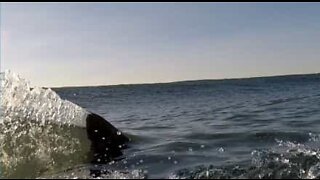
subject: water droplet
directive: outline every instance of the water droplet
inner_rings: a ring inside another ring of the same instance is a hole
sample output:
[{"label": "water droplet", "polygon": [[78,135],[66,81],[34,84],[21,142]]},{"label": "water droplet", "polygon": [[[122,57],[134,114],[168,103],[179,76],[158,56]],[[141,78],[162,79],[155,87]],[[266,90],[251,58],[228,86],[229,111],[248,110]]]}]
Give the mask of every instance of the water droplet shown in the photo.
[{"label": "water droplet", "polygon": [[178,161],[174,161],[174,164],[178,164]]},{"label": "water droplet", "polygon": [[119,130],[117,133],[118,137],[119,136],[122,134]]},{"label": "water droplet", "polygon": [[142,159],[138,162],[143,163],[143,160]]},{"label": "water droplet", "polygon": [[288,164],[289,163],[289,159],[284,159],[283,162],[284,163]]},{"label": "water droplet", "polygon": [[221,147],[217,150],[220,152],[224,152],[225,151],[224,148]]},{"label": "water droplet", "polygon": [[171,157],[169,155],[168,160],[171,160]]},{"label": "water droplet", "polygon": [[201,148],[204,148],[205,146],[206,145],[201,145]]},{"label": "water droplet", "polygon": [[111,161],[110,163],[109,161],[109,165],[111,165],[115,163],[115,161]]},{"label": "water droplet", "polygon": [[95,133],[99,132],[97,131],[99,130],[94,130]]},{"label": "water droplet", "polygon": [[105,140],[105,137],[102,137],[102,140]]}]

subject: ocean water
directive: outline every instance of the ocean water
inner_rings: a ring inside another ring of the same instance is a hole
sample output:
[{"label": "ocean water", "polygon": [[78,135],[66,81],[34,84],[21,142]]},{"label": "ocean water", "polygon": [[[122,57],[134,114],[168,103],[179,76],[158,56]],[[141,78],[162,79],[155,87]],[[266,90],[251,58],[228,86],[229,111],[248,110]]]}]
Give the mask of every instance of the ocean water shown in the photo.
[{"label": "ocean water", "polygon": [[[33,140],[33,149],[23,150],[24,156],[30,156],[39,158],[31,164],[26,163],[22,165],[18,162],[12,163],[15,159],[7,158],[18,156],[21,152],[9,152],[8,147],[25,146],[25,139],[18,141],[21,136],[29,136],[37,133],[20,133],[25,131],[23,121],[28,117],[20,115],[10,117],[9,123],[1,125],[4,130],[19,116],[19,126],[23,130],[9,133],[2,129],[3,146],[7,155],[2,155],[2,177],[11,177],[70,178],[76,177],[97,178],[200,178],[320,178],[320,74],[285,76],[227,80],[207,80],[157,84],[126,85],[91,87],[72,87],[51,89],[63,99],[89,111],[97,113],[106,119],[128,136],[131,140],[121,159],[105,164],[96,165],[90,164],[84,153],[88,151],[85,133],[81,128],[62,125],[58,126],[48,123],[36,123],[31,126],[37,126],[39,135],[35,138],[26,137]],[[53,108],[54,104],[50,107],[40,105],[42,111]],[[39,138],[41,143],[52,142],[39,148]],[[38,93],[45,99],[48,93]],[[63,116],[71,109],[67,109],[59,116]],[[13,108],[9,108],[8,113],[14,113]],[[18,136],[16,142],[12,143],[14,136]],[[101,176],[92,175],[93,171],[97,172]],[[51,157],[43,159],[47,153]],[[44,167],[44,163],[46,168],[30,168],[33,167]],[[30,169],[22,171],[26,166]],[[40,118],[47,120],[48,116]],[[38,149],[44,150],[39,154]],[[74,119],[80,117],[72,115]]]}]

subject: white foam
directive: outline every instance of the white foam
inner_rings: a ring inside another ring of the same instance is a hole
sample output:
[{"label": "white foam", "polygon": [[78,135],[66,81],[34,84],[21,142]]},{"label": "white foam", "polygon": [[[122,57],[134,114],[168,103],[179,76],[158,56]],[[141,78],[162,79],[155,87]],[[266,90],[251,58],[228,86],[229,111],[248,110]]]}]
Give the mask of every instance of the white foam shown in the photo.
[{"label": "white foam", "polygon": [[1,124],[5,121],[11,121],[18,118],[22,118],[28,120],[32,120],[37,121],[41,124],[44,125],[49,122],[51,123],[75,125],[76,126],[85,127],[85,119],[88,112],[84,109],[77,105],[71,102],[66,100],[62,100],[55,92],[50,89],[46,89],[38,87],[34,87],[31,91],[30,83],[25,80],[18,75],[8,70],[7,70],[2,74],[1,87],[1,93],[0,93],[2,109],[1,110],[3,116],[0,121]]},{"label": "white foam", "polygon": [[86,134],[82,132],[85,128],[77,128],[86,126],[85,120],[87,116],[88,112],[79,106],[69,101],[61,99],[53,90],[37,87],[31,88],[30,83],[16,74],[8,70],[0,75],[1,87],[0,98],[1,102],[0,125],[0,180],[2,177],[34,177],[38,176],[40,172],[48,172],[51,170],[67,167],[70,165],[85,161],[86,155],[89,150],[88,141]]}]

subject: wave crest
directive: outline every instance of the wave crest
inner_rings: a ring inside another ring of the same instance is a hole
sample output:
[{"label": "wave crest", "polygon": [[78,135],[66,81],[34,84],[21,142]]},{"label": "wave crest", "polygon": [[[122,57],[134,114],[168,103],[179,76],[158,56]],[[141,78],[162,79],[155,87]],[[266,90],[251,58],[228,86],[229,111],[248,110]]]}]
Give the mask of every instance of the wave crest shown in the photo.
[{"label": "wave crest", "polygon": [[0,177],[37,177],[54,169],[70,167],[74,164],[86,162],[86,153],[88,152],[89,142],[87,139],[85,131],[85,119],[88,113],[86,110],[75,104],[66,100],[62,100],[56,93],[49,88],[31,87],[29,82],[13,72],[7,70],[1,74],[1,91],[0,95],[1,103],[0,132],[0,166],[1,172]]}]

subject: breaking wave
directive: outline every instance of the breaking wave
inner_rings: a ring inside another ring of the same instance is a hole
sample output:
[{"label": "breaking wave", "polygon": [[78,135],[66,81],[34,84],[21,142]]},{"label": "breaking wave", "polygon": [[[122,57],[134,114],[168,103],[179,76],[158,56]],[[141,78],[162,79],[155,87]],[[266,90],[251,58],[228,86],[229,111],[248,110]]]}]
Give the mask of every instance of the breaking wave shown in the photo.
[{"label": "breaking wave", "polygon": [[84,118],[86,117],[87,111],[77,105],[66,100],[62,100],[56,93],[49,88],[47,89],[37,87],[31,88],[29,83],[24,79],[10,71],[5,71],[1,76],[1,91],[0,95],[1,103],[0,132],[0,158],[1,172],[0,177],[35,177],[62,168],[70,167],[77,164],[86,162],[86,153],[88,152],[89,142],[86,136]]},{"label": "breaking wave", "polygon": [[[289,141],[276,140],[277,144],[277,147],[273,149],[255,150],[251,152],[251,162],[239,165],[228,165],[221,167],[222,166],[217,167],[213,165],[209,165],[207,166],[203,165],[179,170],[168,177],[170,179],[320,179],[320,150],[311,148],[306,145]],[[319,141],[315,139],[315,135],[310,134],[310,141]]]}]

